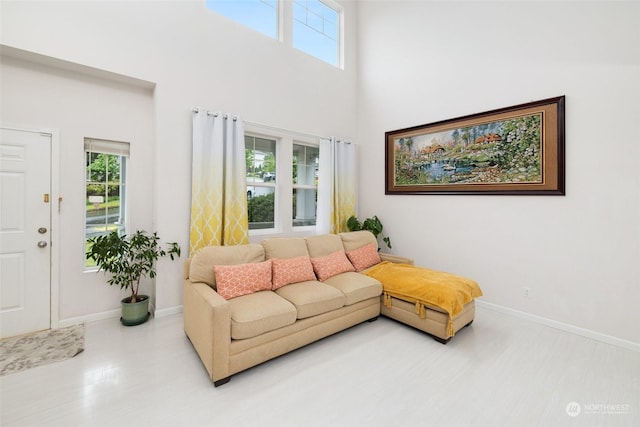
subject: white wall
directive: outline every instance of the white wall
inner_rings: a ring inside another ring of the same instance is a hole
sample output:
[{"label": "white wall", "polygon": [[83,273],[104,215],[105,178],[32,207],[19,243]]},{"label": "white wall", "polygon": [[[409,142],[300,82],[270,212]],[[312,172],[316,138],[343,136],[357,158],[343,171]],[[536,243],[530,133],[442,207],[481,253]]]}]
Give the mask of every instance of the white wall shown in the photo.
[{"label": "white wall", "polygon": [[[153,226],[164,241],[178,241],[184,249],[188,247],[191,165],[191,107],[198,107],[238,114],[246,120],[319,135],[336,135],[353,139],[356,134],[356,53],[355,49],[356,7],[353,2],[344,2],[347,34],[345,70],[338,69],[206,10],[203,1],[134,1],[26,2],[2,1],[0,5],[0,42],[7,46],[155,83],[154,104],[148,108],[154,115],[154,128],[147,133],[153,139],[155,179],[146,190],[155,193]],[[156,308],[169,312],[182,304],[181,265],[162,260],[156,282]],[[66,129],[78,107],[59,102],[58,120],[43,121],[42,116],[24,112],[13,119],[18,122]],[[75,246],[60,261],[74,272],[61,272],[60,283],[80,289],[78,272],[83,249],[74,241]],[[84,311],[87,304],[85,297],[65,291],[61,298],[63,316],[71,316]],[[60,184],[67,188],[82,175],[81,153],[77,162],[65,163]],[[77,195],[76,200],[67,204],[60,221],[72,228],[83,208]],[[77,135],[84,135],[84,127],[78,123]],[[61,234],[62,239],[77,239],[71,234]],[[114,298],[110,307],[116,309],[120,302]],[[89,121],[96,126],[99,117],[90,117]],[[147,213],[133,212],[133,217]],[[5,109],[11,113],[13,104]]]},{"label": "white wall", "polygon": [[[640,191],[640,182],[637,165],[640,154],[636,128],[640,114],[640,31],[636,20],[640,14],[640,3],[580,2],[443,2],[367,1],[359,4],[359,142],[371,148],[360,158],[360,216],[378,215],[392,239],[395,253],[412,255],[418,264],[477,278],[485,293],[484,301],[633,342],[640,342]],[[384,196],[384,132],[552,97],[566,94],[566,196]],[[522,296],[523,286],[532,289],[529,299]]]},{"label": "white wall", "polygon": [[[0,40],[1,44],[156,83],[152,104],[153,128],[147,135],[153,139],[155,180],[147,189],[153,192],[153,226],[164,240],[176,240],[187,248],[189,211],[191,106],[237,113],[247,120],[323,135],[337,135],[357,140],[361,145],[360,216],[378,214],[394,244],[394,253],[413,255],[419,264],[472,276],[482,284],[486,301],[640,343],[639,312],[635,307],[640,296],[640,182],[635,167],[640,153],[634,132],[640,108],[638,3],[584,2],[421,2],[385,1],[343,2],[347,19],[347,64],[341,71],[205,10],[203,1],[149,2],[4,2],[0,2]],[[567,96],[567,193],[566,197],[480,196],[384,196],[384,132],[563,94]],[[73,240],[61,261],[61,307],[62,319],[88,312],[80,270],[83,250],[71,231],[83,211],[78,190],[82,174],[81,154],[76,152],[77,161],[63,160],[61,187],[75,193],[65,195],[66,210],[61,213],[61,238]],[[3,120],[62,129],[63,155],[67,131],[76,134],[75,148],[88,127],[100,127],[104,135],[133,129],[128,125],[111,127],[95,116],[72,122],[79,109],[61,99],[45,101],[56,112],[31,112],[26,104],[16,109],[16,92],[5,100],[8,85],[3,84]],[[162,262],[156,286],[157,309],[169,311],[181,304],[180,265]],[[35,82],[66,81],[70,75],[55,75],[17,63],[8,64],[3,57],[2,73],[15,80],[31,73]],[[90,89],[118,102],[124,87],[93,80]],[[93,312],[117,308],[119,301],[108,298],[109,287],[89,286],[91,296],[110,301]],[[64,85],[66,99],[81,100],[82,81]],[[133,95],[143,106],[149,95],[133,88]],[[149,212],[142,208],[134,216],[144,225]],[[531,298],[522,298],[521,288],[531,287]]]},{"label": "white wall", "polygon": [[[63,320],[107,311],[119,307],[119,299],[124,296],[119,288],[109,288],[102,273],[84,272],[84,210],[85,200],[84,137],[130,142],[129,209],[136,214],[131,219],[131,227],[149,229],[153,223],[153,105],[152,88],[120,83],[78,72],[27,61],[19,57],[3,54],[0,72],[2,124],[15,124],[33,129],[57,129],[60,136],[60,194],[63,198],[59,213],[61,219],[59,230],[60,241],[53,244],[59,255],[59,318]],[[151,287],[145,286],[145,293],[154,292]]]}]

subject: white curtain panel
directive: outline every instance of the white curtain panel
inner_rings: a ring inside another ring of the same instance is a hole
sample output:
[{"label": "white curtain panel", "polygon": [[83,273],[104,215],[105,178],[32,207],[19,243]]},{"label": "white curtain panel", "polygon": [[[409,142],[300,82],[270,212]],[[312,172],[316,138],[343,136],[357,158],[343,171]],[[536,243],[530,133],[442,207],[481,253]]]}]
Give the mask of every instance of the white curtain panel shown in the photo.
[{"label": "white curtain panel", "polygon": [[319,234],[344,232],[348,230],[346,224],[347,220],[351,215],[355,215],[357,182],[356,145],[351,143],[342,141],[336,138],[322,138],[320,142],[320,165],[318,173],[318,201],[316,227],[316,232]]},{"label": "white curtain panel", "polygon": [[216,245],[231,245],[248,243],[248,225],[246,191],[246,167],[244,149],[244,126],[241,119],[230,115],[197,110],[193,115],[192,152],[192,197],[190,235],[190,254],[205,246]]}]

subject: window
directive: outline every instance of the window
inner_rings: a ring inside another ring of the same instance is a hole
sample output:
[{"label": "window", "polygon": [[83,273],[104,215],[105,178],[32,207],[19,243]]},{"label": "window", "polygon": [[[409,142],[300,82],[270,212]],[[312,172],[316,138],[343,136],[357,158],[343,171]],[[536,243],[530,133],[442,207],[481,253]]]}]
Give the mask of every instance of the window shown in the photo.
[{"label": "window", "polygon": [[303,145],[299,143],[293,143],[293,160],[292,164],[293,168],[292,182],[293,188],[293,220],[292,225],[295,227],[316,225],[318,168],[319,164],[319,147]]},{"label": "window", "polygon": [[240,1],[222,0],[206,0],[206,6],[210,9],[246,26],[273,38],[278,39],[278,0],[244,0]]},{"label": "window", "polygon": [[248,209],[249,229],[255,229],[274,228],[275,220],[276,175],[276,140],[246,135],[245,140],[245,148]]},{"label": "window", "polygon": [[[275,39],[283,41],[299,50],[337,67],[341,67],[341,49],[342,7],[332,0],[296,0],[292,1],[276,0],[244,0],[240,1],[224,0],[206,0],[207,8]],[[286,22],[280,22],[281,17],[287,17]]]},{"label": "window", "polygon": [[319,0],[295,0],[293,4],[293,47],[335,66],[339,66],[339,11],[331,7]]},{"label": "window", "polygon": [[305,232],[315,228],[316,221],[319,156],[319,144],[317,138],[298,135],[285,131],[272,129],[265,134],[247,125],[245,139],[245,152],[247,171],[247,189],[249,226],[250,234],[277,233],[287,235],[293,232]]},{"label": "window", "polygon": [[[85,192],[86,196],[85,207],[85,249],[87,249],[87,240],[92,237],[107,234],[115,230],[122,234],[127,234],[126,184],[127,178],[127,161],[129,154],[129,143],[90,139],[85,139],[84,145],[85,149]],[[90,268],[95,266],[94,260],[85,260],[85,267]]]}]

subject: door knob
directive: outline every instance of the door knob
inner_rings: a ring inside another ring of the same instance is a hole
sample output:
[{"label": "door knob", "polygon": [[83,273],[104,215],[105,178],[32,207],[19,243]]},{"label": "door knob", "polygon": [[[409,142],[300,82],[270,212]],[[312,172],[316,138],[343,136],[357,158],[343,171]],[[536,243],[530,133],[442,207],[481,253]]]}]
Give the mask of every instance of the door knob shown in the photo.
[{"label": "door knob", "polygon": [[47,228],[43,227],[39,227],[41,228],[38,228],[38,233],[43,234],[45,234],[47,232]]},{"label": "door knob", "polygon": [[47,242],[45,241],[39,241],[37,244],[38,247],[41,248],[45,248],[47,246]]}]

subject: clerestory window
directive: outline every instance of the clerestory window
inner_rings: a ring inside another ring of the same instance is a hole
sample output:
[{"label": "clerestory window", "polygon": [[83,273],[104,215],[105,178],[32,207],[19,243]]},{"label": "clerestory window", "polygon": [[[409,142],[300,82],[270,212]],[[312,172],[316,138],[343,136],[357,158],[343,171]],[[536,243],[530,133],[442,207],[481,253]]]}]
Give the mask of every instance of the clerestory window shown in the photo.
[{"label": "clerestory window", "polygon": [[206,0],[206,7],[233,20],[273,38],[278,39],[278,0]]},{"label": "clerestory window", "polygon": [[296,0],[292,1],[276,0],[244,0],[240,1],[222,0],[206,0],[206,7],[211,10],[277,40],[281,40],[296,49],[337,67],[341,66],[343,8],[333,0]]},{"label": "clerestory window", "polygon": [[339,66],[340,16],[339,9],[335,6],[331,8],[330,3],[323,2],[319,0],[295,0],[293,3],[293,47],[335,66]]}]

